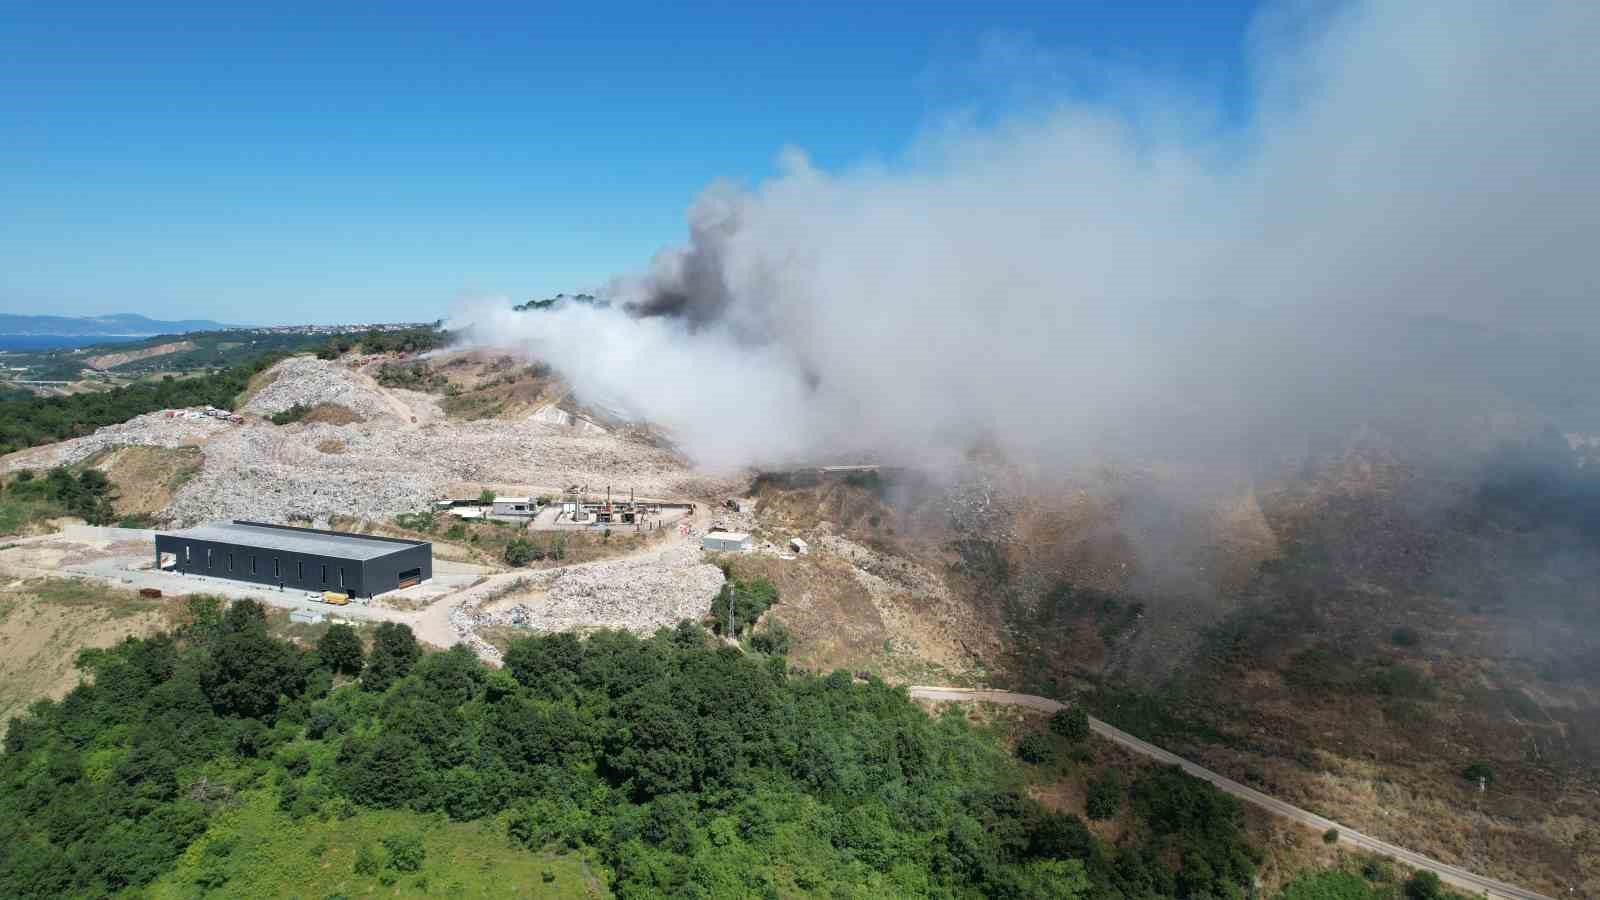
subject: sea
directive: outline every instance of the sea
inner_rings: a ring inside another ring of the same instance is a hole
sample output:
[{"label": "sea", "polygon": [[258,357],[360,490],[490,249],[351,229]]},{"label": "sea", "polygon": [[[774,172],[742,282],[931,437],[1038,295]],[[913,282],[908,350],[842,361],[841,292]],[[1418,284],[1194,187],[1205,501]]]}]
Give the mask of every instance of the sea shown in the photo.
[{"label": "sea", "polygon": [[0,351],[39,351],[57,349],[67,349],[85,346],[141,340],[150,335],[24,335],[0,334]]}]

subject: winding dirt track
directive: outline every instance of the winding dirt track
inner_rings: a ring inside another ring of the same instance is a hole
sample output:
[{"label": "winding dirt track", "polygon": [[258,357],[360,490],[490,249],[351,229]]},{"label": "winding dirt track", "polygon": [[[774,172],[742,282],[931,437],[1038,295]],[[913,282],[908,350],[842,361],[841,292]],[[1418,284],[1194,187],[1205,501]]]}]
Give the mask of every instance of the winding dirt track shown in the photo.
[{"label": "winding dirt track", "polygon": [[[1396,859],[1415,868],[1433,871],[1444,882],[1478,895],[1505,900],[1554,900],[1546,895],[1472,873],[1367,835],[1339,823],[1284,802],[1177,756],[1091,716],[1089,722],[1093,732],[1135,752],[1163,763],[1178,765],[1189,774],[1207,781],[1223,791],[1277,815],[1321,831],[1337,829],[1340,842]],[[931,686],[911,686],[908,691],[913,698],[933,701],[982,702],[1022,706],[1049,712],[1061,710],[1066,705],[1048,698],[997,690]]]}]

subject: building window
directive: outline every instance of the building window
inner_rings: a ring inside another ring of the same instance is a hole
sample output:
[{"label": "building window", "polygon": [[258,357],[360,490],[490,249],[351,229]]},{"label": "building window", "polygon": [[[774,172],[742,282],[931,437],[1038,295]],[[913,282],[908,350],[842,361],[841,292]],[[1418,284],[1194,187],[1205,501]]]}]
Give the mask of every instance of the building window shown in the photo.
[{"label": "building window", "polygon": [[281,570],[280,559],[275,557],[274,560],[274,571],[273,576],[276,580],[281,577]]},{"label": "building window", "polygon": [[249,557],[250,561],[250,574],[254,575],[257,574],[257,557],[253,554]]},{"label": "building window", "polygon": [[192,548],[191,545],[186,544],[184,547],[184,560],[187,565],[191,560],[191,552]]},{"label": "building window", "polygon": [[226,567],[227,572],[232,573],[234,570],[234,556],[231,551],[227,554]]},{"label": "building window", "polygon": [[304,564],[302,560],[297,563],[297,581],[303,583],[304,579]]},{"label": "building window", "polygon": [[211,569],[213,565],[213,554],[211,548],[207,548],[206,553],[206,566],[207,570]]},{"label": "building window", "polygon": [[345,571],[344,567],[339,567],[338,574],[339,572],[339,586],[342,590],[345,586]]},{"label": "building window", "polygon": [[321,564],[321,581],[325,586],[328,581],[328,572],[326,564]]}]

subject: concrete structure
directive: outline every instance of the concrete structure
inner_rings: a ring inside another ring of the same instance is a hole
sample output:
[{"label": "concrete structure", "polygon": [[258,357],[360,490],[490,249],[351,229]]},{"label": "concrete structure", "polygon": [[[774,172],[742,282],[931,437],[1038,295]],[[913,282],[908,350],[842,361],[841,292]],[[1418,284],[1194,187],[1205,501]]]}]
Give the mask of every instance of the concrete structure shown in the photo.
[{"label": "concrete structure", "polygon": [[537,503],[530,497],[496,497],[493,503],[492,514],[498,516],[534,516],[537,512]]},{"label": "concrete structure", "polygon": [[323,613],[312,610],[299,609],[295,609],[290,612],[289,617],[291,622],[307,624],[316,624],[321,623],[324,619]]},{"label": "concrete structure", "polygon": [[354,597],[370,597],[432,579],[432,555],[430,542],[235,520],[154,535],[158,568],[296,590],[341,592]]},{"label": "concrete structure", "polygon": [[744,552],[752,549],[753,543],[750,534],[734,532],[712,532],[705,535],[702,542],[702,546],[704,550],[735,552]]}]

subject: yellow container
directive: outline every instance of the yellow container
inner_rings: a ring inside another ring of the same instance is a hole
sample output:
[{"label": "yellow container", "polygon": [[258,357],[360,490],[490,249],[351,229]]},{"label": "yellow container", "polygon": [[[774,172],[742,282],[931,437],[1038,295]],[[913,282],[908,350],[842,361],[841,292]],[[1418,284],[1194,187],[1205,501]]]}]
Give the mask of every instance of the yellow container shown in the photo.
[{"label": "yellow container", "polygon": [[323,597],[324,602],[333,605],[344,605],[348,603],[348,597],[346,594],[328,591],[330,592],[324,592]]}]

